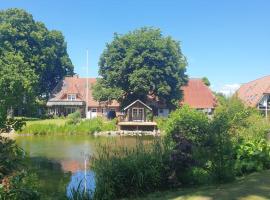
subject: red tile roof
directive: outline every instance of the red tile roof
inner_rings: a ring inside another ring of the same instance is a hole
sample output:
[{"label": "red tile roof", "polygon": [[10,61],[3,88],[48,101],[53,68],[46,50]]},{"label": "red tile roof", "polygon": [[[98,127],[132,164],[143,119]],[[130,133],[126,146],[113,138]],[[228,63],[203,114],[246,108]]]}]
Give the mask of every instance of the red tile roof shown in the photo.
[{"label": "red tile roof", "polygon": [[[52,94],[51,99],[50,97],[49,101],[68,101],[66,95],[69,94],[76,94],[77,96],[76,101],[85,101],[87,100],[86,96],[87,78],[71,77],[65,77],[56,87],[53,91]],[[88,98],[88,106],[91,107],[97,107],[100,105],[99,102],[95,101],[92,95],[92,88],[91,90],[92,85],[96,83],[96,78],[88,78],[89,87]],[[114,101],[108,106],[114,107],[118,107],[119,103],[115,101]]]},{"label": "red tile roof", "polygon": [[236,93],[236,94],[247,106],[256,107],[259,102],[262,98],[264,94],[270,94],[270,76],[267,76],[263,77],[245,84],[244,84],[240,87]]},{"label": "red tile roof", "polygon": [[183,92],[183,99],[180,103],[181,105],[186,104],[193,108],[200,109],[214,108],[216,105],[216,99],[209,87],[207,87],[201,79],[190,79],[187,84],[186,86],[181,87],[181,89]]}]

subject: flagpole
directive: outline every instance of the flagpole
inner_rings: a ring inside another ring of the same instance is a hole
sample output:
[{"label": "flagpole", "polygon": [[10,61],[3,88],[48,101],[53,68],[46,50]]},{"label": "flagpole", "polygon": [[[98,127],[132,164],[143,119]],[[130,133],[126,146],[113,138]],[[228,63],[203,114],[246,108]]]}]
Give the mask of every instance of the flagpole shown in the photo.
[{"label": "flagpole", "polygon": [[88,64],[89,66],[88,53],[88,48],[86,51],[86,60],[87,74],[86,85],[87,83],[86,88],[86,118],[88,118],[88,108],[89,94],[89,76],[88,78],[89,74],[89,69],[87,68],[89,68]]}]

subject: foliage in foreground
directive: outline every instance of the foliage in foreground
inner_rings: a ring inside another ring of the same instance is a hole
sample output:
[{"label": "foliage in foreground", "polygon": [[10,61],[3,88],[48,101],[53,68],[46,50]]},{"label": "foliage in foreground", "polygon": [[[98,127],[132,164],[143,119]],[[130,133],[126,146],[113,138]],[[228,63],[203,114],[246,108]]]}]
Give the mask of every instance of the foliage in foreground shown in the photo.
[{"label": "foliage in foreground", "polygon": [[94,195],[95,199],[115,199],[126,197],[139,195],[156,190],[160,190],[175,187],[184,187],[192,185],[228,182],[233,180],[238,176],[270,168],[270,146],[267,140],[267,136],[270,126],[260,114],[256,110],[245,107],[236,97],[223,102],[216,110],[214,117],[210,120],[202,113],[185,106],[172,113],[167,120],[162,121],[166,129],[165,143],[161,142],[148,146],[138,145],[134,150],[122,149],[112,149],[105,147],[99,152],[99,156],[95,158],[92,164],[96,175],[96,189]]},{"label": "foliage in foreground", "polygon": [[115,120],[109,121],[99,117],[89,120],[85,120],[75,124],[71,123],[67,123],[62,125],[53,124],[47,123],[49,124],[36,123],[25,126],[19,133],[30,134],[37,135],[58,134],[81,134],[85,133],[88,134],[92,134],[96,132],[105,131],[109,131],[116,130],[116,124]]},{"label": "foliage in foreground", "polygon": [[91,165],[95,173],[96,187],[94,194],[94,199],[115,199],[133,195],[137,195],[153,191],[158,188],[162,188],[167,184],[166,167],[165,163],[168,161],[168,151],[161,141],[156,140],[149,146],[144,146],[140,141],[134,149],[122,148],[113,148],[109,146],[103,146],[99,152],[98,157],[92,159]]},{"label": "foliage in foreground", "polygon": [[35,200],[39,199],[39,194],[37,191],[37,177],[34,175],[23,169],[23,161],[25,158],[23,150],[18,147],[15,142],[11,140],[6,138],[0,137],[0,200]]}]

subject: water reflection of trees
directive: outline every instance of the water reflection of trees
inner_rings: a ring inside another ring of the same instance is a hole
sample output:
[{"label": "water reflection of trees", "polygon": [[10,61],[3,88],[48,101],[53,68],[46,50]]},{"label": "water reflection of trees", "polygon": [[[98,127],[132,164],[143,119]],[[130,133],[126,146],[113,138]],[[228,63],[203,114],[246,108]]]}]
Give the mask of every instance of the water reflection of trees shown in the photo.
[{"label": "water reflection of trees", "polygon": [[39,184],[40,192],[42,195],[41,199],[50,200],[57,199],[62,200],[66,199],[66,188],[70,180],[71,176],[71,172],[64,172],[60,163],[56,161],[48,159],[44,157],[32,157],[29,162],[29,166],[30,170],[31,170],[37,174],[39,180]]}]

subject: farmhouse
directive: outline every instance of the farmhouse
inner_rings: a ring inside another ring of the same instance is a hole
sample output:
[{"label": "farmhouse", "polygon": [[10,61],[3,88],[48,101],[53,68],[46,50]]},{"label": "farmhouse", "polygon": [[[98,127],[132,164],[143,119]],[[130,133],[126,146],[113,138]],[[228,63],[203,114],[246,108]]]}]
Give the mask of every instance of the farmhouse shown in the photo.
[{"label": "farmhouse", "polygon": [[183,92],[183,99],[180,103],[180,105],[182,105],[186,104],[195,109],[200,110],[204,112],[209,115],[211,115],[217,105],[217,101],[216,98],[208,86],[207,87],[201,79],[190,78],[187,84],[187,85],[182,87],[181,89]]},{"label": "farmhouse", "polygon": [[[99,116],[107,116],[109,112],[114,112],[123,123],[123,127],[127,122],[150,122],[148,115],[163,116],[168,116],[169,110],[166,106],[166,104],[153,99],[153,97],[149,96],[149,101],[144,102],[137,100],[121,110],[118,101],[113,101],[106,103],[98,102],[93,99],[91,86],[96,83],[96,78],[79,78],[77,75],[72,77],[66,77],[55,87],[47,104],[48,109],[48,113],[52,115],[65,116],[78,110],[80,111],[83,117],[92,118]],[[190,79],[187,85],[181,88],[184,97],[180,104],[180,105],[187,104],[191,107],[205,112],[211,115],[216,105],[216,99],[211,90],[205,85],[201,79]]]},{"label": "farmhouse", "polygon": [[260,78],[242,85],[235,94],[248,106],[257,108],[263,113],[267,116],[269,115],[270,101],[270,76],[267,76]]},{"label": "farmhouse", "polygon": [[49,114],[54,115],[61,116],[61,115],[65,116],[78,110],[80,111],[83,117],[92,118],[99,116],[106,116],[111,111],[115,112],[117,115],[120,111],[120,107],[118,102],[113,101],[108,104],[101,103],[94,100],[92,95],[92,91],[91,89],[92,85],[96,83],[96,78],[79,78],[77,75],[72,77],[66,77],[60,82],[52,92],[51,96],[47,104]]}]

